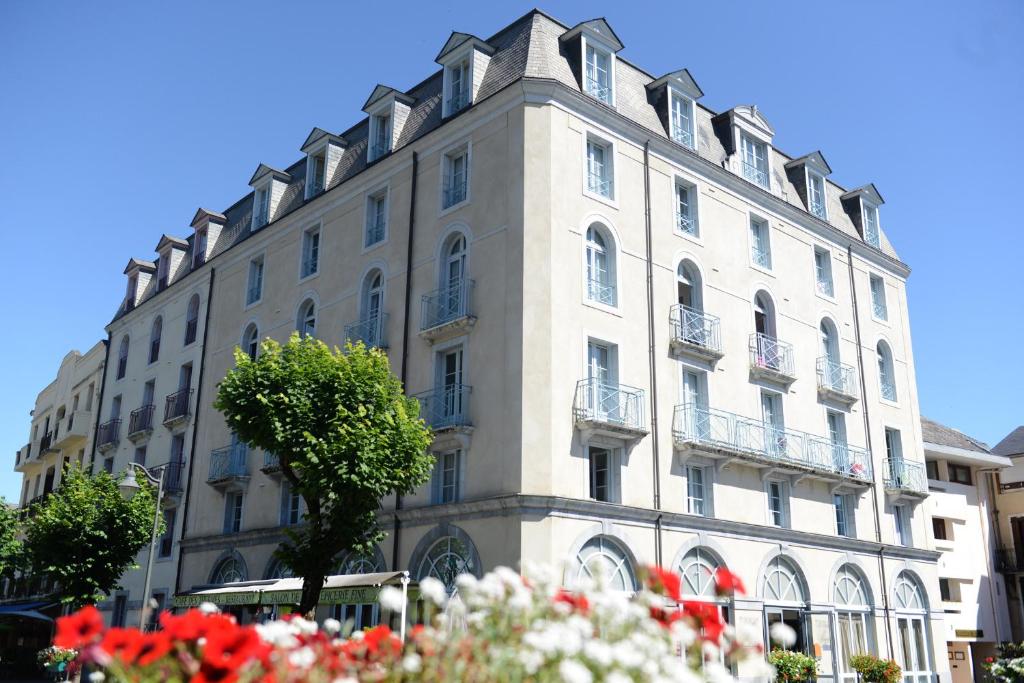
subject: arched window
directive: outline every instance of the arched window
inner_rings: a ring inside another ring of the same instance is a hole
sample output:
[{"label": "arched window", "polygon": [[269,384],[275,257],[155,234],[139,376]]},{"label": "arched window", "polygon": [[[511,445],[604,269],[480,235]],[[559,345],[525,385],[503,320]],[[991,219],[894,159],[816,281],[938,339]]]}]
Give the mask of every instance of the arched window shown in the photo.
[{"label": "arched window", "polygon": [[466,573],[476,573],[473,564],[473,553],[462,540],[453,536],[445,536],[434,542],[424,556],[419,565],[417,572],[417,578],[421,580],[428,576],[438,579],[444,584],[450,593],[454,591],[456,578],[460,575]]},{"label": "arched window", "polygon": [[920,581],[906,570],[898,575],[893,588],[894,603],[896,614],[896,639],[897,661],[903,671],[905,683],[927,683],[932,680],[931,663],[928,626],[926,621],[927,601]]},{"label": "arched window", "polygon": [[838,606],[865,608],[870,607],[869,592],[867,587],[859,572],[848,564],[841,567],[836,577],[833,594],[834,603]]},{"label": "arched window", "polygon": [[837,632],[839,637],[839,667],[840,679],[849,683],[856,683],[858,677],[849,662],[854,655],[870,651],[871,605],[869,589],[861,573],[853,565],[847,564],[839,568],[833,587],[833,600],[836,607]]},{"label": "arched window", "polygon": [[927,603],[920,583],[908,572],[904,571],[899,574],[894,586],[894,605],[897,610],[920,611],[925,611]]},{"label": "arched window", "polygon": [[703,311],[702,290],[702,284],[699,271],[693,263],[683,259],[677,267],[677,288],[678,304],[698,312]]},{"label": "arched window", "polygon": [[764,579],[764,598],[766,602],[803,603],[807,601],[800,572],[791,561],[780,556],[772,560],[766,571]]},{"label": "arched window", "polygon": [[468,313],[468,248],[466,236],[459,231],[447,237],[441,252],[441,267],[439,273],[439,297],[435,322],[438,324],[456,319]]},{"label": "arched window", "polygon": [[316,330],[316,303],[311,299],[307,299],[299,308],[296,325],[296,328],[301,337],[311,336],[315,336]]},{"label": "arched window", "polygon": [[616,263],[614,243],[603,226],[595,223],[588,228],[586,234],[586,283],[587,299],[609,306],[617,306],[616,277]]},{"label": "arched window", "polygon": [[831,320],[826,318],[821,321],[819,328],[821,343],[821,353],[830,365],[839,365],[840,359],[838,336],[836,329]]},{"label": "arched window", "polygon": [[606,536],[597,536],[587,541],[574,558],[576,566],[574,579],[577,583],[582,580],[597,580],[600,576],[612,589],[626,592],[634,592],[637,588],[635,573],[627,553],[618,542]]},{"label": "arched window", "polygon": [[353,551],[346,554],[339,563],[337,573],[342,575],[351,574],[364,574],[382,572],[385,570],[382,559],[376,553],[372,554],[364,554]]},{"label": "arched window", "polygon": [[120,342],[116,379],[120,379],[125,377],[129,351],[129,344],[130,344],[128,335],[125,335]]},{"label": "arched window", "polygon": [[379,319],[383,306],[383,296],[384,292],[383,273],[378,269],[374,269],[369,272],[364,280],[361,298],[361,319],[366,321]]},{"label": "arched window", "polygon": [[279,559],[275,558],[272,562],[267,572],[266,579],[275,579],[292,578],[294,575],[292,571]]},{"label": "arched window", "polygon": [[193,294],[189,301],[186,316],[186,325],[184,341],[185,346],[196,341],[197,335],[199,311],[200,300],[198,294]]},{"label": "arched window", "polygon": [[160,343],[162,332],[162,316],[157,316],[152,323],[150,341],[149,357],[148,361],[151,365],[159,359]]},{"label": "arched window", "polygon": [[885,341],[879,341],[876,348],[881,396],[885,399],[891,401],[897,401],[897,396],[893,359],[891,351],[888,345]]},{"label": "arched window", "polygon": [[215,584],[219,584],[242,581],[246,581],[246,572],[244,567],[235,557],[229,557],[222,560],[216,567],[211,577],[211,583]]},{"label": "arched window", "polygon": [[760,335],[772,338],[776,338],[776,326],[774,305],[769,295],[763,291],[759,291],[754,298],[754,313],[755,331]]},{"label": "arched window", "polygon": [[714,600],[716,594],[715,573],[722,565],[716,556],[705,548],[697,547],[688,551],[680,562],[678,568],[681,578],[681,591],[683,595]]},{"label": "arched window", "polygon": [[259,335],[256,323],[250,323],[245,329],[242,339],[242,350],[249,356],[251,360],[256,360],[259,348]]}]

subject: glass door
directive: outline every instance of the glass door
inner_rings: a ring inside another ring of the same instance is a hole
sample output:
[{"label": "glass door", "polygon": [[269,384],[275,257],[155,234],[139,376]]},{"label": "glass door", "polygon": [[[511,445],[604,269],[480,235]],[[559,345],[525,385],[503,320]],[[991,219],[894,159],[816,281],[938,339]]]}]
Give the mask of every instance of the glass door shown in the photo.
[{"label": "glass door", "polygon": [[444,353],[442,369],[442,424],[449,424],[461,415],[463,407],[462,384],[463,362],[463,352],[461,347]]},{"label": "glass door", "polygon": [[765,615],[766,642],[772,643],[770,636],[772,626],[777,623],[783,623],[792,628],[796,636],[796,641],[788,648],[792,651],[808,653],[807,641],[808,642],[803,610],[796,608],[770,607],[765,606]]},{"label": "glass door", "polygon": [[898,661],[903,671],[905,683],[928,683],[931,679],[928,662],[927,647],[923,618],[919,616],[898,616],[897,621],[897,637]]},{"label": "glass door", "polygon": [[617,421],[619,413],[618,396],[611,371],[611,353],[608,346],[590,341],[588,349],[588,375],[591,406],[596,419],[610,421]]},{"label": "glass door", "polygon": [[838,669],[840,678],[843,683],[857,683],[858,675],[850,665],[850,659],[855,655],[869,652],[867,640],[867,625],[865,612],[838,612],[837,617],[837,631],[838,645],[837,649]]},{"label": "glass door", "polygon": [[808,630],[809,654],[817,660],[818,666],[818,673],[817,680],[826,683],[833,683],[836,679],[836,654],[833,639],[833,615],[831,611],[809,611],[807,615],[806,625]]},{"label": "glass door", "polygon": [[466,258],[465,247],[465,238],[460,235],[451,245],[446,260],[443,286],[445,290],[442,299],[443,312],[442,319],[447,320],[457,317],[462,314],[463,308],[465,265]]}]

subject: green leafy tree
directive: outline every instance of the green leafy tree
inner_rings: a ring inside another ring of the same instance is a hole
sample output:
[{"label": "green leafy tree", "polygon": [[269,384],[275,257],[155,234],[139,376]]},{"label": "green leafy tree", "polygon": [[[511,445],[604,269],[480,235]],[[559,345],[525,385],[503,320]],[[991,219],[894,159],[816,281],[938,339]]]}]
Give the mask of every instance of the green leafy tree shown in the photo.
[{"label": "green leafy tree", "polygon": [[156,502],[155,488],[143,482],[135,495],[127,500],[118,489],[120,480],[105,472],[90,476],[74,466],[67,466],[59,487],[41,503],[36,504],[26,527],[27,546],[33,573],[47,576],[59,583],[62,602],[74,609],[97,601],[118,587],[118,580],[127,569],[136,568],[135,559],[140,550],[150,542]]},{"label": "green leafy tree", "polygon": [[276,552],[284,564],[304,579],[299,611],[306,614],[316,606],[325,579],[334,567],[337,555],[345,549],[369,553],[383,537],[375,518],[383,499],[392,493],[406,495],[428,480],[435,459],[426,452],[432,435],[419,416],[419,402],[404,396],[400,381],[391,373],[386,354],[359,344],[331,350],[321,341],[295,333],[284,346],[270,339],[263,341],[256,361],[236,348],[236,367],[222,380],[214,406],[224,414],[228,425],[243,443],[277,455],[283,476],[305,502],[304,525],[288,532],[288,539]]},{"label": "green leafy tree", "polygon": [[25,566],[25,548],[21,539],[22,527],[18,510],[9,506],[4,498],[0,497],[0,578],[15,578],[18,572],[23,570]]}]

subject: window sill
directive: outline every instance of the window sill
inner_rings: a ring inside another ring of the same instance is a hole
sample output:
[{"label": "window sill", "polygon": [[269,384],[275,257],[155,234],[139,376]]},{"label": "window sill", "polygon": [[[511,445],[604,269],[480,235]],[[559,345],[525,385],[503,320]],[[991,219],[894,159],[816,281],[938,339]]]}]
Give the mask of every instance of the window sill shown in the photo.
[{"label": "window sill", "polygon": [[297,284],[303,284],[315,279],[320,275],[320,271],[318,269],[317,271],[306,276],[302,276],[298,279]]},{"label": "window sill", "polygon": [[245,303],[243,310],[246,311],[259,305],[262,303],[262,296],[250,303]]},{"label": "window sill", "polygon": [[830,303],[835,304],[839,304],[834,294],[832,296],[822,293],[815,285],[815,296]]},{"label": "window sill", "polygon": [[617,201],[613,196],[609,197],[596,193],[584,188],[582,192],[584,196],[611,207],[616,209],[620,208]]},{"label": "window sill", "polygon": [[698,225],[697,234],[692,234],[674,228],[673,233],[677,236],[700,245],[704,246],[704,241],[702,237]]},{"label": "window sill", "polygon": [[466,197],[467,198],[459,202],[448,207],[442,209],[439,214],[439,217],[443,217],[456,211],[468,205],[470,202],[469,192],[467,187]]},{"label": "window sill", "polygon": [[389,239],[389,235],[386,228],[384,238],[372,244],[367,246],[363,246],[360,253],[362,254],[366,254],[376,250],[382,247],[388,243]]},{"label": "window sill", "polygon": [[898,408],[900,407],[898,402],[889,400],[881,397],[879,399],[880,403],[894,408]]},{"label": "window sill", "polygon": [[757,264],[750,260],[750,267],[754,270],[762,273],[774,278],[776,276],[772,269],[761,266]]},{"label": "window sill", "polygon": [[876,316],[872,313],[871,317],[872,321],[890,328],[891,324],[888,318],[880,318]]},{"label": "window sill", "polygon": [[586,307],[594,309],[622,318],[623,316],[618,307],[606,305],[586,298],[584,298],[581,303]]}]

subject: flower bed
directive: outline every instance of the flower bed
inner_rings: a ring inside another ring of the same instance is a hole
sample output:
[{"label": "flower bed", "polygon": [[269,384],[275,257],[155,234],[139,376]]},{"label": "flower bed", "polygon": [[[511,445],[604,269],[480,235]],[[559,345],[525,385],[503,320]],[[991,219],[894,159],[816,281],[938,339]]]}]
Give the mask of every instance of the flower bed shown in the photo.
[{"label": "flower bed", "polygon": [[[354,633],[333,619],[321,625],[298,617],[243,627],[211,606],[177,615],[162,613],[159,630],[145,634],[133,629],[104,628],[99,612],[91,606],[58,621],[55,646],[81,649],[80,660],[100,668],[106,678],[121,681],[190,681],[197,683],[259,681],[264,683],[386,681],[566,681],[574,683],[663,680],[730,679],[729,666],[744,658],[760,663],[762,675],[771,676],[760,643],[745,642],[723,621],[715,604],[682,599],[679,575],[653,567],[645,573],[644,587],[633,597],[597,584],[570,591],[561,588],[553,572],[540,569],[520,573],[501,567],[479,580],[466,574],[457,580],[457,598],[450,599],[439,581],[424,578],[419,587],[427,603],[426,624],[413,626],[405,643],[385,625]],[[744,591],[738,578],[723,569],[715,577],[721,596]],[[397,590],[384,588],[379,599],[386,610],[396,607]]]}]

